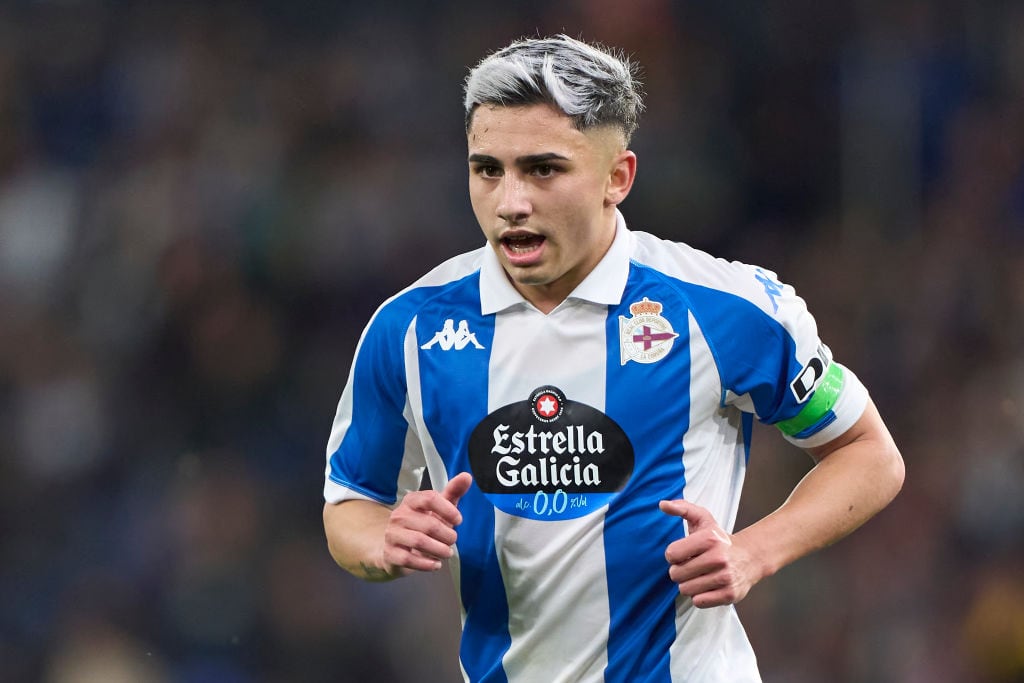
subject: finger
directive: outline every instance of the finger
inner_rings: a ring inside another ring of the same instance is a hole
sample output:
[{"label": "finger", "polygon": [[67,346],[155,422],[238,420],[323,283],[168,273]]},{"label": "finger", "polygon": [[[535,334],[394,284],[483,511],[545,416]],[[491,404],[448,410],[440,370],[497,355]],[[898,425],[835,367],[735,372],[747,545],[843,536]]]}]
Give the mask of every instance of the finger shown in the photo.
[{"label": "finger", "polygon": [[[408,508],[399,507],[392,513],[387,532],[407,531],[429,537],[447,545],[454,544],[457,539],[457,534],[452,525],[439,514],[432,511],[429,506],[423,509],[410,507]],[[442,499],[437,499],[446,506],[451,505]]]},{"label": "finger", "polygon": [[716,577],[718,581],[728,581],[731,574],[727,560],[719,553],[711,551],[680,562],[670,563],[669,572],[670,577],[675,583],[680,584],[705,578]]},{"label": "finger", "polygon": [[413,551],[434,560],[441,560],[450,558],[454,552],[450,544],[431,536],[412,529],[401,527],[392,527],[385,532],[385,549],[399,549],[407,551]]},{"label": "finger", "polygon": [[462,523],[462,516],[457,507],[458,503],[469,489],[473,480],[471,475],[467,472],[462,472],[451,479],[440,493],[431,500],[429,509],[451,525],[456,526]]},{"label": "finger", "polygon": [[467,472],[462,472],[449,481],[442,492],[442,496],[454,505],[457,505],[462,496],[468,491],[473,481],[472,476]]},{"label": "finger", "polygon": [[411,512],[410,517],[417,515],[425,515],[438,520],[450,527],[460,524],[462,520],[461,514],[455,505],[445,497],[444,492],[428,490],[414,492],[405,496],[396,511],[406,509]]},{"label": "finger", "polygon": [[[684,596],[695,597],[729,588],[730,584],[728,579],[723,573],[706,574],[697,576],[689,579],[680,581],[675,579],[673,575],[674,571],[670,570],[670,575],[677,584],[679,592]],[[674,570],[678,567],[673,567]]]},{"label": "finger", "polygon": [[664,500],[659,502],[659,508],[664,513],[684,519],[687,523],[688,532],[704,527],[718,524],[708,509],[682,499],[676,500]]},{"label": "finger", "polygon": [[665,554],[665,560],[671,564],[685,563],[692,561],[700,556],[711,548],[714,540],[706,535],[688,535],[669,544],[666,549]]},{"label": "finger", "polygon": [[686,536],[671,543],[667,546],[665,553],[665,560],[672,564],[685,563],[695,563],[694,567],[711,569],[721,567],[728,561],[728,557],[724,554],[732,543],[730,536],[716,524],[705,528],[695,525]]},{"label": "finger", "polygon": [[745,597],[745,593],[741,592],[731,585],[720,589],[704,592],[695,595],[691,598],[695,607],[702,609],[738,603]]},{"label": "finger", "polygon": [[384,551],[384,560],[390,567],[419,571],[438,571],[443,565],[442,560],[422,553],[398,546],[387,546]]}]

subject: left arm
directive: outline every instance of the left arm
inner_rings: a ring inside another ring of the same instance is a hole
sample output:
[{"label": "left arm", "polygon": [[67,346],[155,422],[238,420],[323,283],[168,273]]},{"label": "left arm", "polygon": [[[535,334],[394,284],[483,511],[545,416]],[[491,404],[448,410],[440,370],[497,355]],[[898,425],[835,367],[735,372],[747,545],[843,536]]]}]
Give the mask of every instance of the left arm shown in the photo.
[{"label": "left arm", "polygon": [[688,520],[688,535],[670,544],[666,551],[670,577],[678,584],[681,593],[692,597],[695,607],[707,607],[735,603],[744,598],[754,584],[803,556],[836,542],[859,527],[892,501],[903,485],[904,465],[900,453],[873,403],[869,400],[863,414],[851,428],[831,442],[807,450],[817,463],[799,483],[782,506],[757,522],[732,535],[725,532],[706,509],[684,500],[661,501],[662,511]]}]

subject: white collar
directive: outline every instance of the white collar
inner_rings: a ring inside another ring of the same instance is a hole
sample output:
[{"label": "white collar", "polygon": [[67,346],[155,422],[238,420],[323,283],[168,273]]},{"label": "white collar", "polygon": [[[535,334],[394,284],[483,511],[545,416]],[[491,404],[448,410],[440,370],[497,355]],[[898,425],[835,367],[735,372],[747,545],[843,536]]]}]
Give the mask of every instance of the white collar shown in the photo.
[{"label": "white collar", "polygon": [[[583,300],[602,305],[615,305],[620,304],[628,276],[630,255],[632,251],[632,236],[621,213],[616,209],[616,232],[612,245],[595,267],[567,298]],[[488,244],[485,248],[480,278],[481,313],[486,316],[518,304],[528,304],[526,299],[511,284],[492,247]]]}]

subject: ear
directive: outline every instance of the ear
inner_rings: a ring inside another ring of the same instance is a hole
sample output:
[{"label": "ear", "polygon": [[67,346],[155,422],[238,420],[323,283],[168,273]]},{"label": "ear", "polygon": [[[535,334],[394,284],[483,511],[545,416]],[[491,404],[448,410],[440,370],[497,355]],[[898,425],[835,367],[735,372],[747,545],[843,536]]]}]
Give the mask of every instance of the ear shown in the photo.
[{"label": "ear", "polygon": [[605,194],[605,206],[616,206],[624,200],[630,191],[636,176],[637,160],[635,153],[630,150],[626,149],[617,153],[613,159]]}]

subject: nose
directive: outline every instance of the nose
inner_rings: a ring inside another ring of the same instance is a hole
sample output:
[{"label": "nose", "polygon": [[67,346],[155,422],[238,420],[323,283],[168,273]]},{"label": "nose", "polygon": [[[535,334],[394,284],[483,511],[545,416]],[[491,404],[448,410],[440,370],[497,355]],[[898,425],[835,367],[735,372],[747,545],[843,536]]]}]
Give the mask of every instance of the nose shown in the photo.
[{"label": "nose", "polygon": [[496,210],[497,215],[506,222],[513,225],[525,222],[532,212],[532,205],[528,196],[528,188],[524,180],[513,173],[506,173],[501,180],[500,195]]}]

